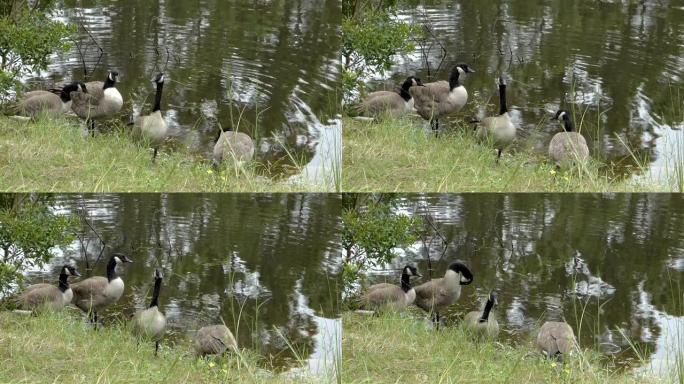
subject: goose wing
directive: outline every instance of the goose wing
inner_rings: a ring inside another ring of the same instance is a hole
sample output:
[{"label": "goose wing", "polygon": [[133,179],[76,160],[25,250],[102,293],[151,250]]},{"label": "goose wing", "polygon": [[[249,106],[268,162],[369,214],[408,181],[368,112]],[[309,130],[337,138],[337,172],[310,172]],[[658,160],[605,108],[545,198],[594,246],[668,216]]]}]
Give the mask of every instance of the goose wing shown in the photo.
[{"label": "goose wing", "polygon": [[92,95],[94,97],[99,100],[104,98],[104,82],[100,81],[93,81],[85,83],[88,94]]},{"label": "goose wing", "polygon": [[361,304],[365,306],[380,306],[384,304],[399,302],[403,299],[404,293],[399,287],[391,284],[383,284],[383,286],[372,289],[366,292],[361,298]]},{"label": "goose wing", "polygon": [[91,303],[97,303],[106,300],[105,293],[108,283],[107,278],[100,276],[94,276],[70,285],[72,289],[73,295],[72,301],[76,306],[85,311],[89,310],[91,306]]},{"label": "goose wing", "polygon": [[571,352],[574,346],[575,341],[573,329],[566,323],[558,322],[547,322],[543,324],[537,338],[537,346],[541,349],[550,357],[559,353],[563,354],[567,354]]},{"label": "goose wing", "polygon": [[37,285],[30,286],[17,298],[17,302],[23,309],[34,309],[46,303],[54,302],[59,304],[62,300],[62,292],[56,286],[48,284],[35,284]]},{"label": "goose wing", "polygon": [[442,278],[437,278],[415,287],[416,297],[415,301],[418,306],[427,311],[431,310],[433,306],[439,306],[444,299],[446,292],[441,286]]},{"label": "goose wing", "polygon": [[404,106],[405,102],[398,93],[389,91],[379,91],[370,94],[357,108],[358,112],[363,115],[369,115],[374,116],[390,110],[400,109]]},{"label": "goose wing", "polygon": [[33,116],[43,112],[60,112],[62,103],[60,97],[52,93],[44,91],[34,91],[31,96],[27,98],[25,97],[21,99],[15,107],[15,113],[25,116]]},{"label": "goose wing", "polygon": [[438,112],[440,102],[447,99],[449,92],[449,83],[445,81],[437,81],[439,82],[428,83],[423,86],[424,87],[416,86],[410,88],[409,92],[414,99],[414,107],[420,116],[426,119],[431,119],[437,110]]}]

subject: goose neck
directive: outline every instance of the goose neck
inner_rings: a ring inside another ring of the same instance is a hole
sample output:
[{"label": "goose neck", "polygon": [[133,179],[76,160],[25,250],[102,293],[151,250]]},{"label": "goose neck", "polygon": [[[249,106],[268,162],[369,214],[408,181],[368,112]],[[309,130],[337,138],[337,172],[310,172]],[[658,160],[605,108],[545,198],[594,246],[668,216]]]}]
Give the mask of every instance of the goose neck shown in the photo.
[{"label": "goose neck", "polygon": [[564,130],[567,132],[572,132],[574,129],[574,125],[571,119],[567,117],[563,120]]},{"label": "goose neck", "polygon": [[115,81],[112,80],[108,77],[104,83],[103,89],[107,90],[106,89],[115,87]]},{"label": "goose neck", "polygon": [[488,300],[483,311],[481,319],[478,321],[483,322],[487,322],[491,311],[493,307],[493,301],[490,299],[488,299]]},{"label": "goose neck", "polygon": [[116,272],[116,262],[113,256],[108,263],[107,268],[107,278],[109,282],[110,282],[118,277],[117,273]]},{"label": "goose neck", "polygon": [[160,107],[162,94],[163,86],[163,82],[158,82],[157,85],[156,93],[155,98],[155,103],[153,108],[153,112],[160,111]]},{"label": "goose neck", "polygon": [[499,87],[500,108],[499,116],[500,115],[502,115],[508,112],[507,106],[506,93],[506,85],[502,83]]},{"label": "goose neck", "polygon": [[412,97],[409,92],[408,89],[406,89],[402,87],[399,92],[399,94],[402,98],[404,101],[408,102]]},{"label": "goose neck", "polygon": [[157,307],[158,305],[158,300],[160,292],[162,280],[161,278],[157,278],[156,280],[155,278],[155,284],[152,299],[150,303],[150,308]]},{"label": "goose neck", "polygon": [[450,91],[460,86],[460,82],[459,80],[460,76],[460,72],[457,69],[452,71],[449,81]]},{"label": "goose neck", "polygon": [[410,277],[408,274],[404,273],[403,273],[401,277],[401,288],[405,293],[409,291],[411,288],[410,281]]},{"label": "goose neck", "polygon": [[58,286],[61,292],[64,293],[68,288],[69,290],[68,275],[64,273],[63,273],[61,273],[59,277],[59,281]]}]

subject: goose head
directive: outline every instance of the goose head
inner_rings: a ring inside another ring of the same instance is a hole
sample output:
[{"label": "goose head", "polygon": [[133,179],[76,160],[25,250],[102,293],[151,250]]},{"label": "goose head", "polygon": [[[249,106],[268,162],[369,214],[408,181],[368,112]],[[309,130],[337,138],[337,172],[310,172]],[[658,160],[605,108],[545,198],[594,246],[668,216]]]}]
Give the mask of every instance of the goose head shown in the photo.
[{"label": "goose head", "polygon": [[133,261],[125,255],[120,253],[117,253],[113,254],[112,258],[117,265],[119,265],[125,263],[132,263]]},{"label": "goose head", "polygon": [[119,75],[118,71],[113,70],[109,72],[108,78],[111,82],[115,83],[119,81]]},{"label": "goose head", "polygon": [[462,262],[456,261],[449,265],[448,269],[460,275],[460,285],[467,285],[471,284],[473,280],[473,276],[470,270]]},{"label": "goose head", "polygon": [[59,92],[60,99],[65,103],[71,100],[71,93],[79,91],[79,86],[80,88],[82,84],[82,89],[86,88],[84,84],[79,82],[73,82],[63,87]]},{"label": "goose head", "polygon": [[61,272],[62,275],[79,277],[82,275],[75,269],[75,267],[68,265],[64,265]]},{"label": "goose head", "polygon": [[504,75],[500,75],[498,79],[498,84],[501,88],[501,86],[505,87],[507,85],[506,80]]},{"label": "goose head", "polygon": [[564,130],[569,132],[573,130],[573,126],[569,112],[561,109],[557,111],[555,115],[552,119],[560,122],[563,124]]},{"label": "goose head", "polygon": [[165,77],[163,73],[158,73],[152,81],[158,84],[163,84],[165,80]]},{"label": "goose head", "polygon": [[409,91],[408,90],[408,89],[414,86],[423,86],[422,80],[418,78],[413,76],[409,76],[404,82],[402,85],[402,89]]},{"label": "goose head", "polygon": [[469,65],[465,63],[462,63],[455,66],[452,71],[452,74],[456,72],[460,75],[471,73],[475,73],[476,71],[469,66]]},{"label": "goose head", "polygon": [[155,280],[162,280],[163,278],[163,274],[161,270],[159,269],[155,269],[155,272],[154,276]]},{"label": "goose head", "polygon": [[403,270],[403,274],[408,276],[411,277],[421,277],[421,276],[418,272],[417,268],[411,265],[406,265]]},{"label": "goose head", "polygon": [[494,306],[498,305],[498,294],[494,291],[492,291],[489,296],[489,300],[492,304]]}]

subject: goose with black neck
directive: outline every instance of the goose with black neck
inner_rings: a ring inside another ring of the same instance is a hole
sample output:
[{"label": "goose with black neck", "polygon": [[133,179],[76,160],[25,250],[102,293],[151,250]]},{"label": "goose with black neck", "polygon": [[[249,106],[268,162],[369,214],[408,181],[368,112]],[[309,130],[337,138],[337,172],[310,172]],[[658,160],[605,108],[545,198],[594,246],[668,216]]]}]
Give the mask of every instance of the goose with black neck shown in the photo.
[{"label": "goose with black neck", "polygon": [[123,105],[123,97],[117,89],[116,85],[119,75],[118,71],[110,71],[104,82],[99,81],[87,82],[86,85],[87,92],[78,92],[72,93],[72,101],[71,108],[74,113],[86,121],[86,125],[91,134],[95,135],[95,120],[109,117],[120,111]]},{"label": "goose with black neck", "polygon": [[397,91],[379,91],[369,94],[363,102],[359,106],[357,110],[360,115],[370,117],[378,117],[384,115],[388,115],[391,117],[399,117],[412,112],[414,109],[414,100],[410,92],[411,88],[417,86],[423,86],[422,81],[418,78],[413,76],[409,76]]},{"label": "goose with black neck", "polygon": [[75,268],[69,265],[64,265],[61,269],[57,286],[45,283],[30,285],[20,294],[16,300],[17,304],[24,310],[36,311],[44,309],[58,310],[71,303],[73,296],[73,292],[68,281],[69,277],[80,275]]},{"label": "goose with black neck", "polygon": [[490,338],[495,338],[499,332],[499,326],[496,317],[492,312],[494,306],[498,305],[498,297],[496,292],[491,292],[483,310],[481,311],[473,311],[468,313],[464,318],[464,327],[474,334],[480,336],[486,336]]},{"label": "goose with black neck", "polygon": [[414,303],[416,297],[416,293],[410,282],[410,277],[420,277],[420,275],[415,267],[407,264],[402,270],[401,281],[401,286],[387,283],[382,283],[369,286],[366,291],[359,300],[362,309],[367,309],[378,310],[384,308],[388,308],[394,310],[401,310]]},{"label": "goose with black neck", "polygon": [[497,157],[496,162],[498,163],[504,150],[513,142],[516,137],[516,128],[512,121],[508,112],[506,95],[507,89],[506,81],[503,75],[499,77],[499,100],[500,106],[499,115],[488,117],[482,120],[476,128],[476,135],[479,141],[484,142],[490,142],[497,151]]},{"label": "goose with black neck", "polygon": [[162,272],[156,268],[154,276],[154,289],[151,301],[148,308],[136,312],[132,319],[133,329],[136,334],[146,339],[155,341],[155,356],[157,356],[161,339],[164,334],[166,326],[166,320],[165,316],[159,309],[159,298],[163,277]]},{"label": "goose with black neck", "polygon": [[98,312],[117,302],[123,294],[125,285],[123,279],[116,273],[116,267],[125,263],[132,263],[132,260],[125,255],[120,253],[113,253],[109,260],[106,269],[107,277],[96,276],[85,279],[71,285],[73,292],[73,304],[90,316],[92,322],[97,326]]},{"label": "goose with black neck", "polygon": [[153,149],[152,161],[155,161],[160,147],[167,138],[169,130],[165,120],[161,112],[161,101],[165,78],[163,73],[158,73],[153,80],[156,85],[156,91],[154,105],[151,113],[147,115],[138,118],[134,125],[134,135],[137,139],[150,145]]},{"label": "goose with black neck", "polygon": [[564,131],[555,134],[549,144],[548,154],[550,159],[554,162],[557,167],[566,166],[573,162],[583,162],[589,158],[589,149],[585,138],[578,132],[574,132],[574,125],[569,112],[565,110],[558,110],[552,120],[559,121],[562,125]]},{"label": "goose with black neck", "polygon": [[411,87],[409,91],[414,100],[414,105],[417,112],[421,117],[429,122],[434,132],[438,133],[439,129],[439,118],[458,112],[463,109],[468,100],[468,93],[466,89],[460,82],[461,76],[476,72],[467,64],[459,64],[452,68],[449,81],[439,81],[430,83],[426,83],[423,87]]}]

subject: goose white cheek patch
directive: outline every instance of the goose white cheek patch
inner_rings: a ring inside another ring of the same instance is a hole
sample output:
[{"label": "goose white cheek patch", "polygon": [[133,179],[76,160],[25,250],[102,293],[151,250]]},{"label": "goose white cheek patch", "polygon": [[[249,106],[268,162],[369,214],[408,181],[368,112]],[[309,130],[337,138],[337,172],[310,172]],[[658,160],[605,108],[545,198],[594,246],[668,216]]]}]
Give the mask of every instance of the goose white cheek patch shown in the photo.
[{"label": "goose white cheek patch", "polygon": [[114,258],[116,263],[118,264],[122,263],[122,261],[118,256],[114,256],[116,257]]}]

